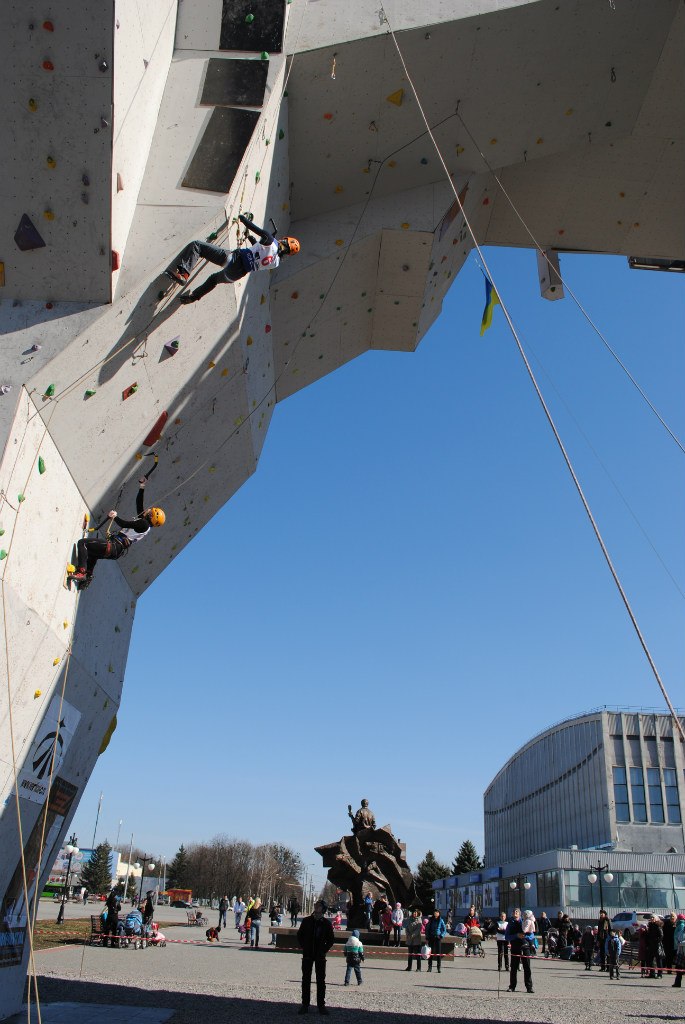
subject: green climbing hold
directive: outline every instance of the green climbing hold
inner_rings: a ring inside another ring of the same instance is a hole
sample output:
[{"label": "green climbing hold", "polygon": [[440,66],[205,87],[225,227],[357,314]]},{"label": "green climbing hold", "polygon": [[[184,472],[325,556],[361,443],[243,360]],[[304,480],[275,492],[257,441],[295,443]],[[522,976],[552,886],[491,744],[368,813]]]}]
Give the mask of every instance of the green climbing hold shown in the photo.
[{"label": "green climbing hold", "polygon": [[45,472],[46,468],[44,460],[42,456],[39,456],[38,461],[38,469],[40,476]]},{"label": "green climbing hold", "polygon": [[255,183],[259,183],[261,175],[259,169],[255,174]]},{"label": "green climbing hold", "polygon": [[0,536],[3,536],[5,534],[5,530],[4,528],[0,528]]},{"label": "green climbing hold", "polygon": [[90,388],[85,391],[85,397],[88,398],[92,397],[96,393],[96,389]]},{"label": "green climbing hold", "polygon": [[4,560],[7,556],[7,551],[3,549],[1,550],[0,551],[0,560]]},{"label": "green climbing hold", "polygon": [[44,393],[44,397],[53,397],[55,393],[55,384],[49,384]]},{"label": "green climbing hold", "polygon": [[267,147],[270,143],[270,140],[271,139],[267,138],[265,140],[265,144]]},{"label": "green climbing hold", "polygon": [[281,140],[285,137],[285,133],[283,129],[280,129],[278,135],[278,139]]},{"label": "green climbing hold", "polygon": [[245,24],[249,25],[253,23],[255,19],[253,14],[251,13],[250,13],[246,15],[245,20],[244,18]]},{"label": "green climbing hold", "polygon": [[21,493],[19,494],[18,495],[18,502],[21,503],[25,500],[25,495]]},{"label": "green climbing hold", "polygon": [[267,51],[262,51],[260,55],[261,60],[266,61],[270,59]]},{"label": "green climbing hold", "polygon": [[215,241],[218,237],[218,232],[214,231],[208,235],[207,240],[209,242]]}]

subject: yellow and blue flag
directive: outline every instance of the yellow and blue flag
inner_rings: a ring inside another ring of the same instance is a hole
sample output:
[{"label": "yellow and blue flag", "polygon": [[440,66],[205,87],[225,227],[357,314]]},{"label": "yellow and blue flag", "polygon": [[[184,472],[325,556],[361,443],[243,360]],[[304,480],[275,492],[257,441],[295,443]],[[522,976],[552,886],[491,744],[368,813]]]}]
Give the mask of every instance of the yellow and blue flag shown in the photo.
[{"label": "yellow and blue flag", "polygon": [[486,330],[491,326],[493,315],[495,305],[501,303],[496,290],[489,279],[485,276],[486,301],[481,323],[480,336],[483,336]]}]

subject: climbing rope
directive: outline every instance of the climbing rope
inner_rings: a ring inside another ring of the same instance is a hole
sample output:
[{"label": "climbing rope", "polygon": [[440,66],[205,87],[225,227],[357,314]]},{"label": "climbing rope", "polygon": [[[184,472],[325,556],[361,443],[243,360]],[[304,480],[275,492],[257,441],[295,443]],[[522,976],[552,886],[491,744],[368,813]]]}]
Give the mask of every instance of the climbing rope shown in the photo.
[{"label": "climbing rope", "polygon": [[541,246],[501,180],[478,144],[462,115],[457,108],[456,115],[472,143],[533,244],[536,250],[545,260],[551,273],[558,278],[591,328],[660,423],[683,454],[685,454],[685,447],[676,434],[665,420],[602,332],[568,282],[551,262],[546,252]]},{"label": "climbing rope", "polygon": [[582,503],[596,538],[644,653],[683,743],[685,744],[685,733],[666,689],[613,563],[603,538],[550,411],[546,403],[506,304],[497,288],[482,249],[477,239],[450,174],[442,152],[430,126],[402,52],[385,10],[380,8],[395,46],[406,77],[409,83],[439,160],[443,167],[446,178],[453,192],[465,224],[491,283],[498,295],[501,307],[528,375]]}]

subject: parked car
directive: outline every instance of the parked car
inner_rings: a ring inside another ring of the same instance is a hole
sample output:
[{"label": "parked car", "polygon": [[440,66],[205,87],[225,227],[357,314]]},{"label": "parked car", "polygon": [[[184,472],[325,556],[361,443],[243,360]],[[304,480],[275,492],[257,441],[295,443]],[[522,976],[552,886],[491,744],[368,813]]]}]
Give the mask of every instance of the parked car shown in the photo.
[{"label": "parked car", "polygon": [[611,920],[611,925],[614,930],[623,935],[626,940],[631,940],[641,925],[647,925],[651,919],[652,914],[647,912],[623,911],[615,915]]},{"label": "parked car", "polygon": [[191,909],[193,905],[191,902],[182,900],[176,900],[171,902],[171,906],[177,908]]}]

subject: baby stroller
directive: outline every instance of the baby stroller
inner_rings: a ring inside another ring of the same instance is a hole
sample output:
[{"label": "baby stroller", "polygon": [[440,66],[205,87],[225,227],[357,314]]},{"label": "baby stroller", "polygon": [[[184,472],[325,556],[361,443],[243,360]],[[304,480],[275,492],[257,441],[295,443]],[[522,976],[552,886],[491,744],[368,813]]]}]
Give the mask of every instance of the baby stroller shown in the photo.
[{"label": "baby stroller", "polygon": [[559,931],[555,928],[550,928],[547,934],[545,958],[553,957],[559,954]]},{"label": "baby stroller", "polygon": [[460,945],[462,949],[467,949],[467,927],[462,923],[458,923],[454,929],[454,934],[457,938],[459,942],[454,945]]},{"label": "baby stroller", "polygon": [[124,924],[125,947],[132,943],[135,950],[147,947],[147,940],[144,931],[142,915],[139,910],[134,909],[127,914]]},{"label": "baby stroller", "polygon": [[466,955],[485,957],[485,952],[482,946],[483,938],[482,930],[477,926],[473,926],[468,929]]}]

